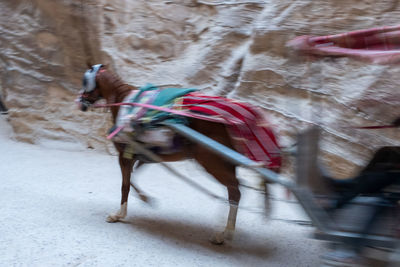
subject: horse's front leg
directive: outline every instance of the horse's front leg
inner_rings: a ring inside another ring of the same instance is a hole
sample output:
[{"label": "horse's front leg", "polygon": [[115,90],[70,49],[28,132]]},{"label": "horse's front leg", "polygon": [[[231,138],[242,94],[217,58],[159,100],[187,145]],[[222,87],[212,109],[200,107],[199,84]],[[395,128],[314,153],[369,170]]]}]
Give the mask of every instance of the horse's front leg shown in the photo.
[{"label": "horse's front leg", "polygon": [[120,209],[116,213],[110,214],[107,218],[107,222],[116,222],[126,217],[127,213],[127,205],[128,197],[130,189],[130,181],[133,164],[134,164],[135,160],[131,159],[128,159],[123,157],[123,153],[119,153],[119,162],[121,170],[122,176],[121,197],[121,205]]}]

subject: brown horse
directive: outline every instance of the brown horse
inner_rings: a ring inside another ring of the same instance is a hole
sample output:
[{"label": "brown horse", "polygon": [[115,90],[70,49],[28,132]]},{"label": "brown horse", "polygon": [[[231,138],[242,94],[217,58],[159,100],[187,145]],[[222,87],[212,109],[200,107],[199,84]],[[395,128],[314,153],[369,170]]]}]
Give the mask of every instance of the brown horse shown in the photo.
[{"label": "brown horse", "polygon": [[[213,243],[222,244],[224,240],[232,238],[235,227],[238,206],[241,196],[239,189],[239,183],[235,173],[235,165],[225,160],[201,146],[190,142],[186,142],[182,150],[173,154],[167,155],[158,155],[164,162],[183,160],[181,159],[194,158],[209,173],[219,182],[227,188],[230,206],[227,223],[224,231],[215,235],[211,240]],[[84,87],[79,99],[82,111],[88,110],[86,109],[98,100],[102,98],[109,104],[122,102],[136,88],[125,83],[118,77],[109,71],[102,65],[95,65],[85,73],[83,80]],[[127,214],[127,204],[131,181],[131,174],[135,162],[138,162],[137,167],[145,164],[137,158],[128,159],[123,156],[125,145],[120,143],[114,143],[115,146],[119,153],[119,162],[122,174],[122,189],[121,206],[119,211],[114,214],[108,215],[107,222],[116,222],[124,218]],[[232,141],[224,124],[196,119],[190,119],[189,127],[203,134],[228,147],[233,149]],[[116,106],[111,107],[112,118],[115,124],[119,108]],[[147,199],[132,182],[133,189],[141,196],[142,200]]]}]

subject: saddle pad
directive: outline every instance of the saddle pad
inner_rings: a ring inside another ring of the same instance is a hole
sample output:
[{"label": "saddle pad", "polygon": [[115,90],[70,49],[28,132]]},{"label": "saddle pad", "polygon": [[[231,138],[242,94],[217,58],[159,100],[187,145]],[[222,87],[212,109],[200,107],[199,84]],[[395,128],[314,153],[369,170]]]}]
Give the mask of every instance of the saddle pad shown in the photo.
[{"label": "saddle pad", "polygon": [[[160,89],[153,85],[148,84],[134,91],[124,99],[123,103],[139,103],[172,108],[173,107],[180,103],[181,99],[180,97],[191,92],[197,91],[197,89],[189,88],[170,88]],[[162,117],[171,117],[169,113],[155,110],[150,110],[144,107],[126,106],[122,106],[119,111],[116,124],[118,127],[126,125],[133,120],[137,122],[146,123],[157,120]],[[176,122],[183,122],[176,117]]]},{"label": "saddle pad", "polygon": [[235,149],[255,161],[263,163],[267,168],[279,171],[282,163],[281,152],[275,136],[269,124],[264,118],[260,110],[253,106],[234,100],[216,96],[208,96],[197,93],[191,93],[183,96],[183,106],[193,112],[200,113],[204,115],[221,117],[229,123],[227,127],[233,141]]},{"label": "saddle pad", "polygon": [[[173,153],[179,150],[181,146],[179,137],[170,129],[154,125],[154,122],[165,120],[172,121],[175,123],[186,123],[185,117],[169,114],[171,113],[135,106],[121,106],[117,118],[115,128],[116,133],[122,129],[131,138],[142,143],[147,147],[154,151],[161,154],[168,154]],[[133,103],[150,104],[154,106],[160,106],[170,108],[180,108],[181,100],[181,96],[197,90],[193,89],[169,88],[161,89],[149,84],[137,90],[133,90],[124,100],[123,103]],[[119,138],[114,134],[110,134],[114,137],[114,141]],[[125,142],[128,140],[117,140],[120,142]]]}]

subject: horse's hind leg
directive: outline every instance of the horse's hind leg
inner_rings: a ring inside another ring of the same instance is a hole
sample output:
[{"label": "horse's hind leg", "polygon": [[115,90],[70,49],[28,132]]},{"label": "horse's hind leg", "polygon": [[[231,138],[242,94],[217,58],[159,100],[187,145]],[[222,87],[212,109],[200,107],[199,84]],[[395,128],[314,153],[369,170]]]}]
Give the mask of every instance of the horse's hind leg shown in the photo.
[{"label": "horse's hind leg", "polygon": [[225,240],[232,240],[235,230],[236,222],[238,207],[241,195],[239,190],[238,185],[236,178],[235,177],[236,184],[235,182],[226,184],[228,190],[229,204],[229,211],[227,221],[227,223],[223,232],[219,232],[214,235],[210,240],[212,243],[216,244],[220,244],[224,243]]},{"label": "horse's hind leg", "polygon": [[[141,200],[146,203],[150,205],[154,203],[153,202],[154,200],[146,195],[146,194],[131,181],[130,184],[131,186],[135,191]],[[141,161],[137,160],[134,164],[133,168],[133,172],[135,171],[145,164],[143,161]]]},{"label": "horse's hind leg", "polygon": [[123,153],[119,153],[119,162],[121,170],[122,176],[121,197],[121,205],[120,210],[113,214],[110,214],[107,218],[107,222],[116,222],[126,217],[127,213],[127,205],[128,197],[130,189],[130,179],[133,165],[135,161],[132,159],[128,159],[123,157]]},{"label": "horse's hind leg", "polygon": [[219,182],[227,187],[229,200],[229,212],[226,226],[223,232],[218,233],[209,240],[215,244],[222,244],[226,240],[232,240],[233,236],[235,230],[238,207],[241,195],[239,188],[239,183],[236,177],[235,166],[223,160],[214,154],[207,153],[206,151],[202,151],[200,158],[198,155],[196,158],[199,163],[206,169],[206,171],[216,178]]},{"label": "horse's hind leg", "polygon": [[235,229],[236,223],[237,214],[240,197],[240,192],[238,188],[238,184],[234,185],[231,185],[227,186],[229,199],[229,212],[227,222],[225,229],[222,233],[217,233],[214,240],[212,238],[212,242],[217,244],[221,244],[223,243],[225,239],[230,240],[232,240]]}]

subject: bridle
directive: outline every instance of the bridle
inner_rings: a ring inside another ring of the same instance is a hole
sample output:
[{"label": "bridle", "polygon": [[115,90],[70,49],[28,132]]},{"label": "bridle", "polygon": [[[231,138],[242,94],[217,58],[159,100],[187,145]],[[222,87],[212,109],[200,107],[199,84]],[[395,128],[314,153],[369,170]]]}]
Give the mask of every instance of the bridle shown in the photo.
[{"label": "bridle", "polygon": [[93,100],[95,101],[90,100],[90,95],[86,93],[81,93],[79,96],[77,101],[80,107],[80,110],[83,111],[87,111],[90,106],[99,99]]},{"label": "bridle", "polygon": [[104,66],[101,64],[96,64],[98,65],[93,65],[90,69],[86,71],[83,77],[82,84],[82,89],[78,98],[76,102],[77,102],[80,108],[80,110],[85,111],[92,105],[97,101],[101,99],[103,97],[102,96],[98,89],[96,81],[96,77],[101,70],[100,69]]}]

